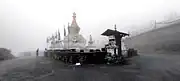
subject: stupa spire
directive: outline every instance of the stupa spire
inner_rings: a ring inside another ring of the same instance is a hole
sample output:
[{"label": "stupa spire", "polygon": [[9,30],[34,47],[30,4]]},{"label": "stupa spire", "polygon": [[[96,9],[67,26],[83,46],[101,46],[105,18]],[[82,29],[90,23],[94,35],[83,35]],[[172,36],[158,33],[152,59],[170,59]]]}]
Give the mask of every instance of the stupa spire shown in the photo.
[{"label": "stupa spire", "polygon": [[92,36],[90,34],[89,42],[88,42],[90,45],[93,44]]},{"label": "stupa spire", "polygon": [[74,11],[72,18],[73,16],[73,19],[71,25],[71,27],[74,23],[75,26],[77,24],[76,21],[76,13]]},{"label": "stupa spire", "polygon": [[64,36],[66,36],[66,32],[65,25],[64,26]]},{"label": "stupa spire", "polygon": [[58,30],[58,40],[61,40],[61,37],[59,29]]},{"label": "stupa spire", "polygon": [[114,26],[115,32],[117,28],[116,27],[116,23]]},{"label": "stupa spire", "polygon": [[92,41],[92,36],[90,34],[90,41]]},{"label": "stupa spire", "polygon": [[76,13],[74,11],[73,16],[73,20],[76,20]]},{"label": "stupa spire", "polygon": [[72,18],[73,16],[72,24],[71,22],[71,27],[78,27],[76,20],[76,13],[74,11]]}]

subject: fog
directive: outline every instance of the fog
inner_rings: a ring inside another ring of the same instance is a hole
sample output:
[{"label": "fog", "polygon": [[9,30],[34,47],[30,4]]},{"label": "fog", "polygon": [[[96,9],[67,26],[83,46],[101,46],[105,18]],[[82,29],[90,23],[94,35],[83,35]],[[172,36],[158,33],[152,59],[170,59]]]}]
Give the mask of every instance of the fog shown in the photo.
[{"label": "fog", "polygon": [[81,28],[80,32],[87,40],[90,33],[94,40],[103,40],[99,38],[101,33],[103,33],[107,28],[114,29],[114,24],[118,25],[117,26],[117,30],[125,32],[132,32],[136,31],[137,32],[147,28],[152,27],[152,21],[157,20],[155,21],[160,21],[168,19],[174,17],[178,17],[179,12],[180,5],[179,7],[180,2],[177,0],[0,0],[0,47],[10,48],[14,54],[24,51],[34,51],[38,48],[43,51],[46,46],[46,37],[51,36],[59,29],[61,33],[63,39],[63,32],[64,24],[67,28],[68,21],[70,24],[72,20],[72,13],[76,11],[77,17],[77,22],[80,28]]}]

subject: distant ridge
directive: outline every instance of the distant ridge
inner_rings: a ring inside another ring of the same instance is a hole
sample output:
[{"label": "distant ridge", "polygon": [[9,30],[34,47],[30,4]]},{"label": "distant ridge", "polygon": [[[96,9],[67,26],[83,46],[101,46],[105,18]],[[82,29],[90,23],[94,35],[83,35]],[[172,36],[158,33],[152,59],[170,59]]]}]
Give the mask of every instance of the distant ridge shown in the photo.
[{"label": "distant ridge", "polygon": [[[128,47],[134,48],[138,50],[140,51],[138,52],[147,53],[170,53],[174,52],[179,53],[180,51],[180,19],[175,19],[175,20],[163,22],[164,23],[160,22],[156,24],[158,24],[156,29],[153,29],[148,31],[135,36],[131,37],[125,39],[125,45],[126,43]],[[159,26],[160,25],[162,26]]]},{"label": "distant ridge", "polygon": [[[139,34],[132,36],[133,37],[139,36],[149,32],[158,31],[163,29],[167,27],[174,27],[171,25],[179,24],[180,22],[180,18],[177,18],[179,19],[165,21],[159,22],[156,23],[157,27],[152,29],[145,32],[143,32]],[[161,25],[162,25],[162,26],[161,27]]]},{"label": "distant ridge", "polygon": [[150,29],[144,32],[142,32],[136,35],[133,35],[132,37],[140,35],[148,32],[160,30],[166,27],[170,27],[171,25],[178,24],[180,23],[180,17],[178,17],[176,18],[171,20],[167,20],[159,22],[156,22],[156,28],[151,27],[153,28],[151,29]]},{"label": "distant ridge", "polygon": [[177,18],[170,20],[163,21],[161,22],[156,23],[158,24],[166,24],[175,23],[179,21],[180,21],[180,18],[178,17]]}]

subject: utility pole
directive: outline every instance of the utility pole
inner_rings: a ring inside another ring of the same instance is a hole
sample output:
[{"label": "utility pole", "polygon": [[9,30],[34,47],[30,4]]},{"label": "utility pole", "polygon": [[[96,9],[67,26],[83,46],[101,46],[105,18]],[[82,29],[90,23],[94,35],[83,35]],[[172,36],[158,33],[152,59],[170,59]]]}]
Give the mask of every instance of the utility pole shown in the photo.
[{"label": "utility pole", "polygon": [[68,24],[68,50],[69,48],[69,22]]},{"label": "utility pole", "polygon": [[46,46],[47,44],[46,48],[48,48],[49,38],[48,36],[46,40]]},{"label": "utility pole", "polygon": [[[115,33],[115,37],[114,35],[116,43],[116,47],[118,47],[119,48],[117,44],[117,39],[116,41],[117,38],[116,36],[117,34],[116,30],[117,32],[116,28],[116,24],[114,25]],[[117,48],[114,48],[114,53],[116,56],[116,52]],[[118,51],[119,51],[119,50],[118,49]]]},{"label": "utility pole", "polygon": [[118,33],[117,34],[116,25],[115,23],[115,36],[116,46],[118,46],[118,56],[122,56],[122,52],[121,43],[122,36]]}]

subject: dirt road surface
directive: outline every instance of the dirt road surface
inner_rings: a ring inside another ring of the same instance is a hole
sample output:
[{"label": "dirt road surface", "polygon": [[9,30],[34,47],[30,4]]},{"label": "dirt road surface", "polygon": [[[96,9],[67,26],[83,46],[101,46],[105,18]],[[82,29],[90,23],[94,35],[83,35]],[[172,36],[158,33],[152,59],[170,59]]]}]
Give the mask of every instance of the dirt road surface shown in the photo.
[{"label": "dirt road surface", "polygon": [[0,81],[180,81],[180,55],[166,55],[160,54],[162,55],[150,54],[142,54],[139,56],[134,57],[130,60],[132,64],[128,65],[120,66],[116,66],[96,65],[98,66],[91,65],[87,65],[82,67],[71,65],[66,65],[59,61],[48,59],[50,58],[40,57],[26,57],[0,62]]}]

